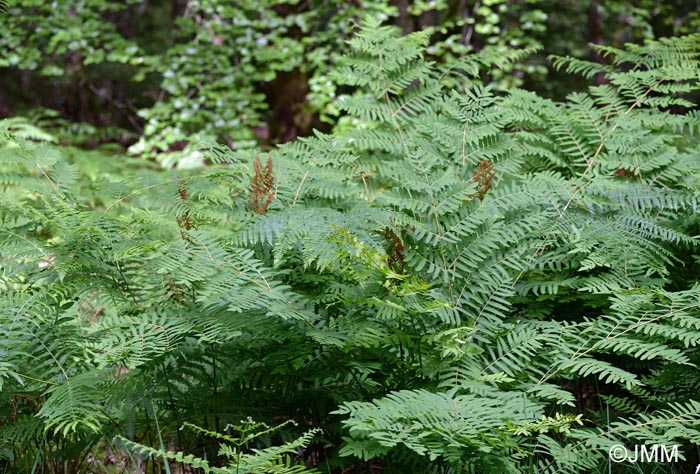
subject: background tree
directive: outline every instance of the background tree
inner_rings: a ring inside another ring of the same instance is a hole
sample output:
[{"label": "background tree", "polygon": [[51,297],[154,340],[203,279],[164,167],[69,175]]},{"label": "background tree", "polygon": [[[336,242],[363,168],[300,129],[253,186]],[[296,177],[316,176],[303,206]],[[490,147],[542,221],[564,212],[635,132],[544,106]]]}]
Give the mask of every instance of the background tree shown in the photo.
[{"label": "background tree", "polygon": [[[432,27],[430,57],[445,64],[470,52],[498,52],[506,48],[539,48],[541,52],[524,57],[521,62],[495,67],[487,81],[503,91],[518,85],[557,99],[585,87],[586,82],[566,79],[548,65],[546,54],[606,60],[586,46],[590,43],[619,47],[628,42],[694,32],[700,24],[696,2],[689,0],[670,2],[571,2],[558,0],[488,1],[446,0],[423,2],[364,0],[357,2],[226,2],[214,0],[158,0],[118,2],[83,0],[74,3],[14,0],[2,18],[0,77],[4,86],[0,96],[0,114],[27,113],[46,127],[72,132],[57,134],[87,144],[116,140],[131,147],[131,154],[147,155],[183,150],[188,136],[205,131],[236,149],[279,143],[310,134],[313,128],[329,130],[337,112],[332,103],[340,85],[328,75],[360,15],[369,14],[382,18],[385,24],[397,24],[406,33]],[[189,153],[160,157],[167,166],[180,162],[190,167],[199,161]],[[58,116],[41,108],[59,111]]]}]

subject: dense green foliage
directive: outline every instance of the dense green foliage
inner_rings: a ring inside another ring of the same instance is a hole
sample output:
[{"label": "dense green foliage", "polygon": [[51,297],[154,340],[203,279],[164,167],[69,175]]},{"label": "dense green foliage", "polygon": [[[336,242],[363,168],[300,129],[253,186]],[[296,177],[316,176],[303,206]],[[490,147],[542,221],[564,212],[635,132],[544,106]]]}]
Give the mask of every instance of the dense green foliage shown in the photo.
[{"label": "dense green foliage", "polygon": [[[403,33],[428,29],[432,32],[427,54],[430,59],[447,66],[458,57],[475,52],[499,55],[509,48],[541,49],[540,53],[522,56],[522,60],[493,67],[486,81],[501,91],[522,84],[549,97],[560,98],[586,85],[551,68],[546,54],[569,55],[605,63],[605,59],[588,47],[588,42],[621,47],[624,43],[697,32],[700,22],[696,0],[655,1],[649,0],[620,1],[504,0],[440,0],[422,1],[394,0],[360,0],[344,2],[261,0],[138,0],[118,1],[96,0],[62,1],[10,0],[6,12],[0,15],[0,117],[16,114],[31,116],[33,121],[54,129],[63,140],[96,143],[115,140],[130,145],[130,154],[159,158],[166,165],[196,166],[201,164],[193,148],[186,148],[186,140],[195,133],[206,132],[235,149],[268,146],[311,134],[312,127],[329,131],[339,114],[332,100],[347,89],[329,74],[343,53],[354,24],[365,14],[401,27]],[[55,120],[53,109],[81,125]]]},{"label": "dense green foliage", "polygon": [[[201,0],[177,21],[178,40],[159,61],[144,50],[143,62],[117,52],[139,47],[98,21],[93,52],[80,57],[110,69],[115,62],[143,72],[138,81],[157,71],[170,95],[142,113],[148,124],[137,146],[162,148],[204,129],[180,155],[159,154],[160,163],[124,156],[115,146],[91,150],[59,145],[73,125],[45,114],[55,124],[17,117],[2,122],[0,149],[0,462],[7,472],[175,472],[186,464],[202,472],[564,473],[608,472],[608,450],[612,445],[675,444],[684,458],[677,463],[617,463],[615,472],[691,472],[700,461],[700,266],[698,202],[700,195],[700,116],[693,100],[700,84],[700,35],[653,40],[623,48],[595,47],[606,63],[553,56],[555,73],[603,78],[600,84],[557,101],[506,85],[516,82],[532,48],[503,49],[507,37],[498,35],[477,53],[450,47],[449,34],[437,42],[429,29],[404,34],[383,22],[391,12],[380,2],[339,52],[353,10],[327,8],[337,23],[317,49],[289,32],[318,19],[318,12],[293,15],[274,0],[261,9],[245,2],[236,9]],[[335,128],[264,151],[235,144],[252,139],[265,105],[255,86],[268,76],[296,70],[329,84],[321,103],[339,117]],[[73,58],[70,40],[60,35],[26,48],[22,61],[56,74]],[[235,57],[217,50],[220,41],[258,50]],[[93,1],[73,15],[106,14],[105,2]],[[483,34],[494,33],[498,18],[480,25]],[[319,52],[296,64],[305,46]],[[234,119],[242,113],[255,117],[243,126]],[[252,46],[265,37],[271,48]],[[492,10],[506,2],[483,2]]]}]

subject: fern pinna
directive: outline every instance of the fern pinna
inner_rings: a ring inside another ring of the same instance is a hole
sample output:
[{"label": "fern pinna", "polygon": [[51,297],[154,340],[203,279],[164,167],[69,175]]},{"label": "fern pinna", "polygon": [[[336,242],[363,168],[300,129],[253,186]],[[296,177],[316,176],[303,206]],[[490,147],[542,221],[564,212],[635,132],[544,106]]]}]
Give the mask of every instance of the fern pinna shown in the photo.
[{"label": "fern pinna", "polygon": [[[692,267],[697,264],[698,120],[690,99],[697,88],[699,37],[664,40],[623,50],[603,49],[613,66],[605,67],[560,57],[553,64],[581,74],[606,73],[610,81],[557,103],[517,89],[498,97],[484,83],[489,65],[520,59],[527,51],[467,57],[447,71],[427,60],[428,31],[403,36],[369,18],[350,43],[351,51],[334,73],[355,91],[336,102],[346,116],[334,133],[316,135],[273,149],[265,167],[253,152],[233,152],[201,138],[199,145],[211,165],[201,170],[167,172],[139,164],[125,181],[109,161],[89,173],[80,152],[51,148],[31,126],[10,121],[3,130],[1,215],[0,378],[5,409],[0,415],[0,459],[15,470],[61,469],[70,458],[73,472],[95,469],[87,454],[110,449],[134,465],[184,463],[206,471],[236,472],[228,461],[245,453],[205,441],[201,434],[244,439],[223,431],[248,416],[275,424],[293,418],[302,426],[251,439],[245,461],[277,473],[303,470],[303,460],[329,471],[371,460],[392,472],[593,472],[606,468],[611,444],[678,443],[688,463],[696,462],[700,420],[698,362],[700,285]],[[323,427],[325,442],[301,448],[312,441],[306,426]]]}]

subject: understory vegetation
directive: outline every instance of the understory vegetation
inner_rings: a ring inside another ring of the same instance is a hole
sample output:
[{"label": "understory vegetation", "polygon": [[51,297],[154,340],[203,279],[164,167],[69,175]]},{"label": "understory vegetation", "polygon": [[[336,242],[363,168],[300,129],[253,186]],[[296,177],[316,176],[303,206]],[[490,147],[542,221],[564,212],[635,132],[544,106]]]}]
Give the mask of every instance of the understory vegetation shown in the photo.
[{"label": "understory vegetation", "polygon": [[[0,121],[0,466],[2,472],[287,473],[688,473],[700,466],[700,139],[698,104],[700,34],[661,38],[623,47],[593,46],[604,62],[561,56],[549,58],[557,74],[578,84],[597,77],[597,83],[555,100],[502,82],[538,48],[488,48],[467,54],[435,55],[430,28],[406,34],[385,24],[379,6],[339,48],[322,76],[335,88],[325,101],[333,112],[333,127],[274,146],[257,146],[254,125],[238,128],[237,147],[205,126],[189,137],[186,126],[161,142],[154,140],[182,93],[176,70],[171,100],[149,109],[145,133],[133,142],[130,156],[114,142],[93,148],[64,140],[71,130],[26,113]],[[677,446],[678,460],[610,463],[609,450],[613,446]],[[242,65],[216,63],[224,70],[257,81]],[[188,143],[174,154],[157,153],[186,138]],[[210,113],[232,113],[230,97]]]}]

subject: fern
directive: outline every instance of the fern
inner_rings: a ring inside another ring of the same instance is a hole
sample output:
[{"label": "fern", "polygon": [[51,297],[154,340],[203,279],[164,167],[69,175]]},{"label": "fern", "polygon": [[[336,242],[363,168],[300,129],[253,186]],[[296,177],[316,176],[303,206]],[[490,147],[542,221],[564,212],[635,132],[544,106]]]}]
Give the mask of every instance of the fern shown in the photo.
[{"label": "fern", "polygon": [[200,470],[205,473],[247,473],[288,474],[302,472],[318,472],[314,470],[308,470],[302,465],[295,465],[292,461],[291,455],[298,455],[297,450],[307,445],[321,430],[311,430],[298,438],[280,446],[260,450],[254,448],[251,453],[244,453],[244,447],[256,438],[281,429],[286,423],[266,429],[264,424],[247,421],[240,425],[227,427],[227,430],[241,431],[241,437],[234,437],[213,432],[188,423],[183,426],[191,429],[205,436],[209,436],[222,440],[219,450],[219,454],[228,460],[228,465],[224,467],[212,467],[209,462],[192,454],[186,455],[181,452],[164,451],[143,446],[123,438],[118,439],[124,446],[140,455],[147,455],[159,457],[165,460],[166,466],[168,459]]},{"label": "fern", "polygon": [[[318,464],[325,448],[307,445],[312,439],[287,426],[249,437],[224,434],[222,427],[249,416],[271,421],[294,418],[310,427],[324,427],[344,458],[389,460],[405,471],[579,472],[600,469],[611,441],[696,443],[700,288],[690,266],[697,255],[697,133],[697,113],[670,114],[668,107],[689,107],[687,92],[697,89],[697,36],[608,50],[610,67],[557,58],[554,65],[585,74],[607,73],[610,82],[555,102],[516,89],[501,97],[479,83],[477,68],[520,58],[527,51],[466,57],[458,68],[443,68],[426,59],[429,35],[423,31],[405,37],[371,19],[364,21],[335,74],[350,86],[335,104],[346,116],[338,128],[270,150],[264,166],[255,152],[233,152],[200,137],[191,144],[209,165],[206,169],[164,171],[131,162],[123,179],[111,157],[96,165],[98,155],[50,147],[34,129],[15,121],[2,129],[0,211],[0,395],[6,407],[0,415],[0,455],[22,470],[47,459],[45,445],[59,445],[78,453],[75,470],[86,469],[83,454],[115,439],[157,465],[173,461],[208,472],[301,472],[301,454]],[[608,401],[612,409],[609,425],[599,401]],[[334,459],[341,467],[356,461]]]}]

